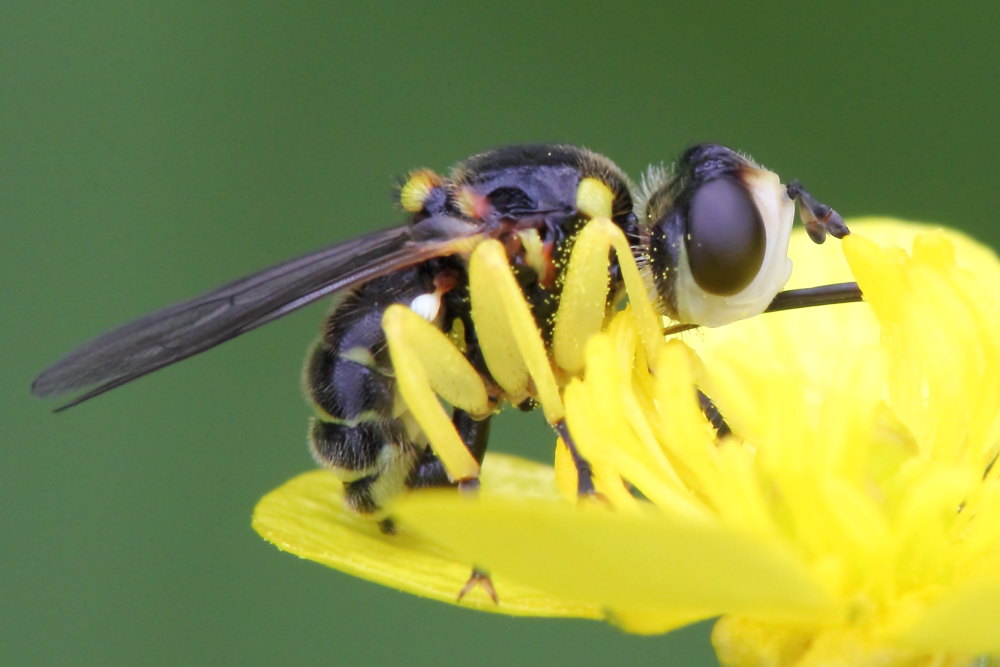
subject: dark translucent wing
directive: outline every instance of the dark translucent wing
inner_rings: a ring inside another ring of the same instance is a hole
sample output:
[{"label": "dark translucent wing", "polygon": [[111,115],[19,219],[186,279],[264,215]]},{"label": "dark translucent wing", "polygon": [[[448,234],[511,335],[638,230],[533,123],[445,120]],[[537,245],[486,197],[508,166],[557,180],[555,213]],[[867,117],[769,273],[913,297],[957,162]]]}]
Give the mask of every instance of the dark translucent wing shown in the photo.
[{"label": "dark translucent wing", "polygon": [[44,371],[33,383],[31,392],[40,397],[49,397],[88,387],[95,386],[60,409],[72,406],[149,373],[218,345],[330,294],[434,257],[452,254],[471,248],[479,237],[477,228],[450,219],[436,225],[433,221],[374,233],[297,258],[227,284],[203,295],[150,314],[107,333],[83,345]]}]

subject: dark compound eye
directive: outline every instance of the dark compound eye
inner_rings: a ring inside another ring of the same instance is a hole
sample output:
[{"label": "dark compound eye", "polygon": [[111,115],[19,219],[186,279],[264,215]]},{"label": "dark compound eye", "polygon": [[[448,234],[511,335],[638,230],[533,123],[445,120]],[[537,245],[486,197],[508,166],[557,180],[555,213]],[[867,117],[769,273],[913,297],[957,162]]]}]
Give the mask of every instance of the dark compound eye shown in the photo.
[{"label": "dark compound eye", "polygon": [[726,178],[717,178],[699,187],[692,198],[688,210],[686,246],[689,264],[694,279],[701,288],[715,295],[726,296],[738,293],[751,283],[761,268],[766,248],[766,235],[762,219],[749,193],[736,181]]}]

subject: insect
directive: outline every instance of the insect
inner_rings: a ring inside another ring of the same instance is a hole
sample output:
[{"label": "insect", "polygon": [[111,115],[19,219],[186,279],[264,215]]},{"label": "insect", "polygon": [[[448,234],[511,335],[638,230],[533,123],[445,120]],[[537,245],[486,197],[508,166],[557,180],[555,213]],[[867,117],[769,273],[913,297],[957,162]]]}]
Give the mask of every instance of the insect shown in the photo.
[{"label": "insect", "polygon": [[[449,485],[474,486],[487,444],[490,416],[505,402],[527,409],[540,405],[575,457],[581,494],[592,490],[587,463],[576,454],[559,406],[559,383],[581,371],[583,340],[601,327],[626,292],[649,291],[658,310],[653,336],[662,338],[661,315],[680,323],[673,330],[696,326],[716,326],[771,310],[861,300],[854,282],[780,293],[792,270],[786,249],[795,207],[814,241],[850,233],[840,216],[795,182],[783,186],[776,175],[723,145],[702,144],[685,151],[672,170],[651,169],[640,190],[608,158],[567,144],[503,147],[470,157],[444,177],[426,169],[412,172],[400,188],[400,202],[409,219],[404,226],[374,233],[288,261],[124,325],[81,346],[43,372],[31,387],[40,398],[82,391],[65,409],[247,332],[334,292],[348,291],[323,325],[322,336],[309,353],[303,373],[305,392],[314,409],[309,438],[314,458],[343,479],[347,503],[360,513],[375,514],[390,496],[406,488]],[[439,395],[453,407],[449,418],[438,400]]]}]

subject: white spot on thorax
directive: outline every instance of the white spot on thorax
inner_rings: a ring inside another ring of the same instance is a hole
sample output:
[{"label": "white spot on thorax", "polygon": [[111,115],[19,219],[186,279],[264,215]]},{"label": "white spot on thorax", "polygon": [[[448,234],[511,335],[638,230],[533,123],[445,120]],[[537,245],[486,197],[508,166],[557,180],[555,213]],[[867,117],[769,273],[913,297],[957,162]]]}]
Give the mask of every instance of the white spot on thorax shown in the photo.
[{"label": "white spot on thorax", "polygon": [[434,292],[422,294],[413,299],[409,307],[414,312],[429,322],[434,322],[438,316],[441,306],[441,294],[437,291]]}]

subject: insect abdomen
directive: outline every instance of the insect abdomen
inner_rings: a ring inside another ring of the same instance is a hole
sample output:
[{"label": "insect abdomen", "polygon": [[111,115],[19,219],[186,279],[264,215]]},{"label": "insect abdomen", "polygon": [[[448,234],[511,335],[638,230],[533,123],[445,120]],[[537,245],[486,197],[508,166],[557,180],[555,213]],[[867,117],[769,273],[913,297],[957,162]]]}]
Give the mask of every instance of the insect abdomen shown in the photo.
[{"label": "insect abdomen", "polygon": [[327,320],[323,336],[310,351],[303,374],[306,392],[314,406],[316,417],[311,423],[309,437],[312,453],[317,462],[330,469],[343,480],[348,504],[361,513],[372,513],[379,509],[380,501],[401,489],[418,453],[396,409],[396,389],[381,323],[383,312],[392,303],[409,301],[423,290],[417,271],[404,278],[400,275],[374,280],[348,296]]}]

